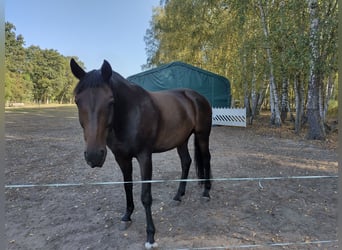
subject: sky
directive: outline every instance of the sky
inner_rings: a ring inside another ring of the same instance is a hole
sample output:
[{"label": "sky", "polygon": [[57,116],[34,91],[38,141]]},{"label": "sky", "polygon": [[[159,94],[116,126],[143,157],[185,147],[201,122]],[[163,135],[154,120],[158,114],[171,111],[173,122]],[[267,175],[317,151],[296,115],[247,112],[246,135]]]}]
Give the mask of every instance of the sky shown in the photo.
[{"label": "sky", "polygon": [[85,65],[87,71],[100,68],[104,59],[110,62],[112,69],[125,77],[142,72],[141,66],[146,63],[147,58],[145,50],[146,46],[144,40],[144,36],[147,29],[152,18],[152,9],[159,5],[160,0],[7,0],[5,3],[5,20],[15,25],[17,35],[21,34],[24,38],[25,42],[25,47],[36,45],[43,49],[54,49],[65,56],[77,56]]}]

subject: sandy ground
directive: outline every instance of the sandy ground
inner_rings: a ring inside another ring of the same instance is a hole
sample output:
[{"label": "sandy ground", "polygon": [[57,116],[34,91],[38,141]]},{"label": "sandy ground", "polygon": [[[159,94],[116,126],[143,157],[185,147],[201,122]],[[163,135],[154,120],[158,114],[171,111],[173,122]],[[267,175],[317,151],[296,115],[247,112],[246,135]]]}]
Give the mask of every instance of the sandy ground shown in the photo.
[{"label": "sandy ground", "polygon": [[[200,198],[202,190],[196,182],[188,182],[186,195],[178,206],[171,202],[179,184],[174,181],[152,184],[154,222],[157,230],[156,239],[160,249],[280,249],[337,249],[337,178],[294,179],[274,180],[233,180],[229,178],[242,177],[333,176],[337,175],[336,133],[325,142],[307,141],[301,136],[294,136],[290,128],[285,126],[281,129],[271,128],[262,120],[257,120],[253,125],[246,128],[226,127],[213,127],[210,143],[213,178],[227,178],[228,180],[214,181],[209,202],[203,202]],[[78,121],[76,107],[71,106],[28,109],[10,109],[5,112],[6,164],[6,231],[9,249],[142,249],[145,239],[145,214],[140,201],[140,184],[134,184],[135,209],[132,225],[125,231],[119,231],[120,219],[125,209],[125,200],[123,185],[90,185],[88,183],[122,181],[122,175],[112,155],[108,154],[105,165],[100,169],[92,169],[87,166],[83,158],[83,136]],[[153,155],[154,172],[153,178],[157,180],[174,180],[180,177],[180,164],[176,150]],[[86,184],[77,186],[58,186],[14,187],[9,185],[24,184]],[[134,179],[139,180],[139,168],[134,160]],[[196,178],[193,166],[190,172],[190,178]],[[193,147],[191,139],[190,148],[192,152]],[[275,245],[281,242],[282,248]]]}]

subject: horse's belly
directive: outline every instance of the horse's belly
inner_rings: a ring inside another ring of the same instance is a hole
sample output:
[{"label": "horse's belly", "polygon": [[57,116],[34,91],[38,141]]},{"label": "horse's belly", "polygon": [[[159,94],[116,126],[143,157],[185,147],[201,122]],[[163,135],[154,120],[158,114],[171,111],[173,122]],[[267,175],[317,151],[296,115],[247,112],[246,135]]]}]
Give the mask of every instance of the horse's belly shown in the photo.
[{"label": "horse's belly", "polygon": [[159,132],[158,137],[155,143],[153,148],[155,153],[156,152],[163,152],[177,147],[183,144],[187,141],[191,134],[193,130],[193,127],[191,126],[182,125],[182,123],[180,124],[175,124],[175,127],[167,129],[163,129],[165,130]]}]

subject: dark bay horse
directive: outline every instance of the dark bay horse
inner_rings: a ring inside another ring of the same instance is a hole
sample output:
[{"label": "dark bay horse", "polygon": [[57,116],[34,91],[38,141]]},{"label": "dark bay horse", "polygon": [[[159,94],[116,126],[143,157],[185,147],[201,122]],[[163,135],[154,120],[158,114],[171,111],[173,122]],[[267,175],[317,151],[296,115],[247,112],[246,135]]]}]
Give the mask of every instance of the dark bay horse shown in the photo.
[{"label": "dark bay horse", "polygon": [[[83,130],[86,145],[84,155],[86,161],[92,168],[103,166],[107,153],[106,146],[111,150],[123,174],[127,205],[125,214],[122,218],[122,222],[130,222],[134,206],[132,188],[132,158],[135,157],[140,165],[141,179],[148,182],[142,182],[141,200],[146,212],[146,228],[147,236],[146,249],[157,246],[154,239],[155,229],[151,212],[152,197],[151,192],[151,185],[148,181],[152,179],[152,153],[161,152],[176,148],[181,161],[182,172],[181,179],[187,179],[191,162],[191,158],[188,149],[188,139],[194,133],[194,138],[196,169],[198,177],[204,185],[203,197],[209,198],[211,172],[210,165],[209,138],[212,122],[212,115],[211,106],[205,98],[193,90],[183,89],[155,92],[148,92],[141,87],[131,83],[117,73],[113,71],[109,63],[105,60],[100,70],[93,70],[87,73],[77,64],[75,60],[71,59],[70,64],[73,75],[80,80],[74,90],[75,99],[78,109],[80,123]],[[180,183],[174,199],[180,201],[185,192],[186,181]]]}]

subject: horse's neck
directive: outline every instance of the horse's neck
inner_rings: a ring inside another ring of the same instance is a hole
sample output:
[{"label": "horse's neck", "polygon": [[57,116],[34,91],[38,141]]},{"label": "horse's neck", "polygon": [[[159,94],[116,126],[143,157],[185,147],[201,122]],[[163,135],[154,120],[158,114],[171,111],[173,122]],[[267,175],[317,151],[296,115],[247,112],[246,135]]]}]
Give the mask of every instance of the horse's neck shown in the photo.
[{"label": "horse's neck", "polygon": [[108,137],[108,144],[111,148],[113,150],[118,148],[122,148],[125,143],[127,134],[127,129],[132,122],[130,113],[135,111],[139,105],[139,103],[136,98],[134,98],[135,94],[134,93],[134,88],[129,84],[124,81],[117,81],[113,84],[112,88],[115,101],[114,115],[113,120],[113,129],[110,133]]},{"label": "horse's neck", "polygon": [[134,103],[135,105],[139,105],[139,101],[140,102],[146,98],[148,98],[148,92],[138,85],[131,83],[124,78],[119,75],[117,79],[116,77],[115,80],[113,84],[113,88],[114,96],[116,96],[118,100],[125,102],[127,102],[134,107]]},{"label": "horse's neck", "polygon": [[123,101],[124,102],[129,101],[131,97],[133,94],[132,88],[127,82],[123,81],[116,81],[113,85],[113,93],[116,98],[121,102]]}]

